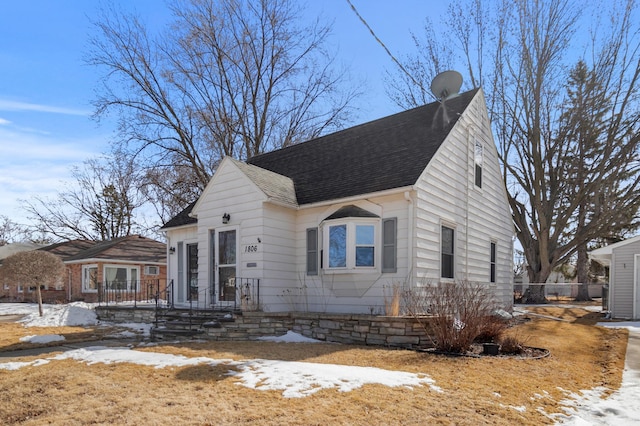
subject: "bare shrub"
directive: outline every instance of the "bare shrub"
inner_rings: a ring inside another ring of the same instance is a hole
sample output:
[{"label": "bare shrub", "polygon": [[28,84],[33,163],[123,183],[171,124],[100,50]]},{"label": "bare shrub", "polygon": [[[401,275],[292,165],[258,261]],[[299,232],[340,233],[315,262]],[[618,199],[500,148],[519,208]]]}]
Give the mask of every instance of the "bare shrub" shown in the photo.
[{"label": "bare shrub", "polygon": [[507,321],[500,317],[492,315],[485,319],[482,323],[482,329],[480,333],[475,340],[482,343],[487,342],[498,342],[509,325]]},{"label": "bare shrub", "polygon": [[404,300],[408,313],[418,320],[428,334],[432,337],[435,348],[441,351],[459,353],[467,352],[476,338],[489,327],[486,325],[495,307],[488,289],[479,283],[463,281],[432,284],[404,291]]},{"label": "bare shrub", "polygon": [[524,352],[525,344],[526,342],[520,336],[514,335],[510,335],[506,336],[503,336],[499,339],[500,349],[502,353],[507,354],[520,354]]},{"label": "bare shrub", "polygon": [[402,285],[398,283],[394,283],[389,286],[383,286],[384,294],[384,300],[385,316],[399,316],[401,309],[401,304],[402,296],[403,292]]}]

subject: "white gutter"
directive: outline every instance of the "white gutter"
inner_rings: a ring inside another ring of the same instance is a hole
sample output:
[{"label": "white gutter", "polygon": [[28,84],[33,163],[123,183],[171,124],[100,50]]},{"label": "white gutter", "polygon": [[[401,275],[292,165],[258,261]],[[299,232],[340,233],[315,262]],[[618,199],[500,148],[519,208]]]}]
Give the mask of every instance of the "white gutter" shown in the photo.
[{"label": "white gutter", "polygon": [[301,210],[314,208],[355,201],[372,198],[404,193],[406,191],[411,191],[414,189],[413,186],[406,186],[372,193],[362,194],[354,196],[337,199],[328,200],[314,203],[306,204],[299,206],[298,209]]}]

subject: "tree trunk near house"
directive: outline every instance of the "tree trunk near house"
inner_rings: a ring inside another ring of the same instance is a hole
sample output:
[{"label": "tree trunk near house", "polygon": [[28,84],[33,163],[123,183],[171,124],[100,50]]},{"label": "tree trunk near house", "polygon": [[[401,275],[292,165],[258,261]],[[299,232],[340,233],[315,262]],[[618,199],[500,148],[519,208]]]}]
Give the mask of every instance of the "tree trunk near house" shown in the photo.
[{"label": "tree trunk near house", "polygon": [[577,263],[577,280],[579,284],[578,291],[575,301],[590,301],[592,300],[589,294],[588,288],[589,282],[588,272],[589,270],[589,263],[587,249],[586,244],[578,246],[577,256],[578,254]]}]

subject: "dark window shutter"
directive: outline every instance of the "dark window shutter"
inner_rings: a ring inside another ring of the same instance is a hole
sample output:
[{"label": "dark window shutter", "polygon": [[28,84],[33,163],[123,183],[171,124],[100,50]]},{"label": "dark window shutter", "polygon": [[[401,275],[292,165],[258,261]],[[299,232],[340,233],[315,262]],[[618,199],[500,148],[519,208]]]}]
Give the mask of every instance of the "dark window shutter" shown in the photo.
[{"label": "dark window shutter", "polygon": [[387,219],[383,219],[382,224],[383,241],[382,260],[382,273],[393,273],[397,272],[397,218],[389,218]]},{"label": "dark window shutter", "polygon": [[318,275],[318,228],[308,228],[307,231],[307,275]]}]

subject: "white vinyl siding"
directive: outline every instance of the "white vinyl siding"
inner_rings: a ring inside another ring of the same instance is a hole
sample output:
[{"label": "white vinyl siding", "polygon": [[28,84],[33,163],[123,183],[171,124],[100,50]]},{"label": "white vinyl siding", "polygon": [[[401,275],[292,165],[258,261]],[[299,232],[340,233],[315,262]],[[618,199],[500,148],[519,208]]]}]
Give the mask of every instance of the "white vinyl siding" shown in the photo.
[{"label": "white vinyl siding", "polygon": [[[498,157],[486,113],[483,96],[479,93],[461,117],[416,184],[416,274],[415,281],[419,283],[440,281],[440,224],[455,224],[457,249],[454,274],[455,278],[488,284],[503,306],[511,306],[513,286],[511,249],[513,232],[511,215],[500,170]],[[482,179],[482,190],[477,190],[475,183],[475,140],[483,142]],[[496,283],[490,283],[487,240],[497,242],[496,265]]]},{"label": "white vinyl siding", "polygon": [[617,248],[613,249],[610,270],[610,300],[609,298],[610,309],[614,318],[629,319],[640,319],[640,313],[637,306],[634,314],[634,301],[638,296],[639,288],[635,288],[638,284],[635,282],[637,265],[635,264],[637,255],[640,254],[640,241],[634,243],[623,245]]}]

